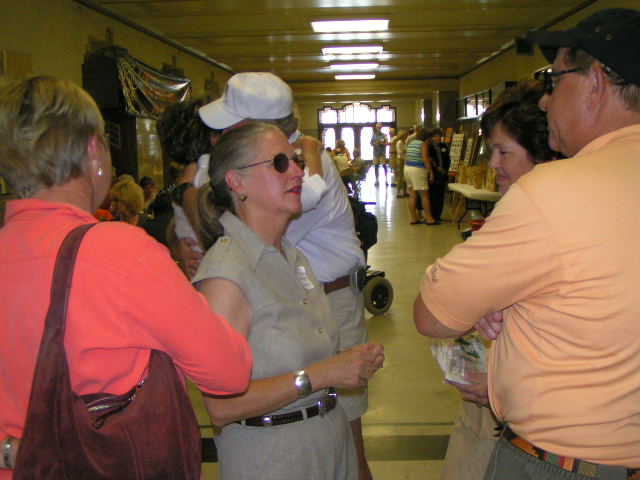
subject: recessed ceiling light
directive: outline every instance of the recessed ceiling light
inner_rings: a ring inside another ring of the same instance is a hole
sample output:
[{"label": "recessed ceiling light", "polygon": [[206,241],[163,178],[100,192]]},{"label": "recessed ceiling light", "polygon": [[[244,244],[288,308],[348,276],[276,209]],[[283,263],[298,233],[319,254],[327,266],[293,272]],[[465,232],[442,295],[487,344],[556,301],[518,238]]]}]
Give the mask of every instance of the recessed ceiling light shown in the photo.
[{"label": "recessed ceiling light", "polygon": [[375,79],[375,74],[346,74],[344,75],[335,75],[335,79],[338,80],[366,80]]},{"label": "recessed ceiling light", "polygon": [[370,20],[351,20],[329,21],[315,21],[311,23],[314,32],[359,32],[380,31],[384,31],[388,30],[389,19],[372,19]]},{"label": "recessed ceiling light", "polygon": [[345,46],[343,47],[326,47],[322,49],[323,55],[337,55],[360,54],[377,54],[383,51],[383,46]]},{"label": "recessed ceiling light", "polygon": [[351,64],[331,64],[330,67],[333,70],[347,71],[360,70],[374,70],[378,68],[379,64],[377,63],[355,63]]}]

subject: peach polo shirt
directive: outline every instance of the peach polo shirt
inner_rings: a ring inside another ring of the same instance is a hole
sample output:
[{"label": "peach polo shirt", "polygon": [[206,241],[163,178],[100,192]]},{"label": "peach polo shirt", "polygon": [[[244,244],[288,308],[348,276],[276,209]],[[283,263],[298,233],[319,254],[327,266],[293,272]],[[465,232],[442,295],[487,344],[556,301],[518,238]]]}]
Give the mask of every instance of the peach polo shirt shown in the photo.
[{"label": "peach polo shirt", "polygon": [[611,132],[593,141],[573,158],[540,165],[512,186],[479,232],[428,268],[421,282],[421,297],[438,321],[455,330],[466,330],[487,313],[505,309],[504,329],[492,349],[489,368],[489,389],[493,409],[518,434],[534,444],[553,453],[605,464],[640,468],[640,215],[640,124]]},{"label": "peach polo shirt", "polygon": [[[120,222],[99,223],[83,239],[77,258],[69,304],[65,342],[73,389],[79,394],[105,392],[123,394],[144,377],[151,349],[162,350],[170,354],[176,365],[204,391],[215,394],[229,394],[243,391],[248,384],[252,363],[247,341],[221,317],[213,313],[204,297],[195,291],[171,259],[166,248],[147,235],[142,229]],[[21,437],[44,320],[50,299],[50,286],[55,258],[63,238],[75,226],[96,221],[91,215],[68,204],[28,199],[8,202],[4,227],[0,231],[0,355],[2,365],[0,372],[0,439],[8,435]],[[12,478],[10,471],[0,470],[0,479]]]}]

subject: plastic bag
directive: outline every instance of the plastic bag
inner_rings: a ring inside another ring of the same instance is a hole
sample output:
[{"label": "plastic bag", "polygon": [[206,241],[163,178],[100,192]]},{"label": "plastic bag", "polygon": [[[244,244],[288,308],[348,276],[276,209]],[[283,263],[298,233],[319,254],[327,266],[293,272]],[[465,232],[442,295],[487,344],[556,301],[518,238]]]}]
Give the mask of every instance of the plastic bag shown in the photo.
[{"label": "plastic bag", "polygon": [[477,334],[470,334],[463,337],[455,339],[430,339],[429,343],[431,351],[441,370],[446,380],[462,384],[469,384],[474,383],[464,376],[473,378],[475,374],[487,372],[486,350],[481,340]]}]

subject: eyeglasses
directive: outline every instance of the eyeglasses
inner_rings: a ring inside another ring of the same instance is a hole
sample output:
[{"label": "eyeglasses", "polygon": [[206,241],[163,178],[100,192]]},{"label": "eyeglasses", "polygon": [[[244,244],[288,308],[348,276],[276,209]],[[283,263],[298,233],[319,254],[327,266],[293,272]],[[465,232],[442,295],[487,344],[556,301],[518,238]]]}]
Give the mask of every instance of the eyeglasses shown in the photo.
[{"label": "eyeglasses", "polygon": [[266,163],[272,163],[275,170],[280,173],[284,173],[288,170],[290,161],[299,162],[297,155],[290,159],[285,153],[280,153],[275,155],[272,159],[262,161],[236,168],[236,170],[243,169]]},{"label": "eyeglasses", "polygon": [[566,74],[578,72],[586,70],[586,68],[576,67],[570,69],[554,72],[549,72],[545,71],[544,76],[544,90],[547,95],[551,95],[557,83],[554,79],[561,76]]}]

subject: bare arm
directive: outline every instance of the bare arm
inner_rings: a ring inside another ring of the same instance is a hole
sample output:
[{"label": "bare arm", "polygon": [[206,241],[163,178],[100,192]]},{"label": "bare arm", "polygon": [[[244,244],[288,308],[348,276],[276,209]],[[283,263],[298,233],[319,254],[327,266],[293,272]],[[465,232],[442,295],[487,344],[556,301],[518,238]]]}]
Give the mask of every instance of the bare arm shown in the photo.
[{"label": "bare arm", "polygon": [[424,164],[429,173],[430,180],[434,179],[434,174],[430,158],[428,152],[428,141],[424,141],[421,146],[422,158]]},{"label": "bare arm", "polygon": [[472,331],[472,329],[465,331],[453,330],[439,322],[433,315],[423,301],[421,296],[419,293],[414,302],[414,322],[418,331],[423,335],[438,338],[456,338],[462,336],[468,332]]},{"label": "bare arm", "polygon": [[[213,423],[218,426],[223,426],[234,421],[259,415],[276,410],[298,399],[298,393],[294,385],[292,372],[274,377],[251,381],[248,390],[240,396],[220,397],[205,395],[204,402]],[[357,347],[304,368],[308,375],[314,392],[331,386],[352,388],[364,385],[366,380],[372,377],[376,370],[381,367],[384,359],[382,345],[371,342]],[[222,279],[210,279],[200,283],[199,288],[206,297],[214,311],[228,319],[229,323],[243,333],[247,335],[251,327],[251,308],[241,289],[235,283]]]},{"label": "bare arm", "polygon": [[189,279],[194,276],[203,257],[203,254],[191,248],[199,245],[192,239],[187,237],[178,239],[175,235],[175,228],[171,228],[171,232],[167,237],[168,243],[172,258],[176,261],[177,264]]},{"label": "bare arm", "polygon": [[[194,226],[194,220],[196,215],[197,193],[198,189],[192,185],[184,191],[183,198],[181,206],[185,213],[190,224]],[[176,187],[184,183],[193,183],[196,174],[198,169],[198,165],[196,161],[187,165],[182,171],[176,181]]]},{"label": "bare arm", "polygon": [[322,161],[321,162],[322,145],[320,141],[310,136],[303,135],[299,137],[293,145],[297,149],[301,149],[304,158],[309,172],[308,171],[309,176],[316,174],[323,176]]}]

